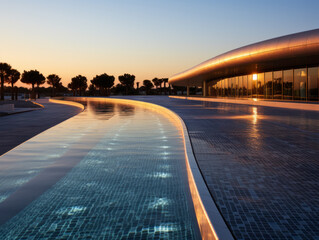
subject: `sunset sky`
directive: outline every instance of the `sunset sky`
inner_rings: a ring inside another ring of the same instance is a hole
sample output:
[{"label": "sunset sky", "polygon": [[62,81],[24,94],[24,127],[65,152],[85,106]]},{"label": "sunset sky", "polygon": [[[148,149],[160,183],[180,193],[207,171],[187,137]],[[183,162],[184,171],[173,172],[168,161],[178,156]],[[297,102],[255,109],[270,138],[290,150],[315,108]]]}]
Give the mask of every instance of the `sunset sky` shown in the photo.
[{"label": "sunset sky", "polygon": [[225,0],[221,1],[207,0],[116,0],[53,0],[0,0],[1,11],[0,16],[1,27],[0,48],[0,62],[6,62],[21,72],[25,70],[37,69],[46,76],[53,73],[58,74],[62,79],[64,85],[70,82],[71,78],[79,74],[85,75],[90,81],[96,74],[106,73],[112,75],[117,79],[118,75],[126,73],[134,74],[137,81],[141,82],[145,79],[168,77],[224,52],[252,43],[283,35],[319,28],[319,0],[278,0],[274,1],[244,0]]}]

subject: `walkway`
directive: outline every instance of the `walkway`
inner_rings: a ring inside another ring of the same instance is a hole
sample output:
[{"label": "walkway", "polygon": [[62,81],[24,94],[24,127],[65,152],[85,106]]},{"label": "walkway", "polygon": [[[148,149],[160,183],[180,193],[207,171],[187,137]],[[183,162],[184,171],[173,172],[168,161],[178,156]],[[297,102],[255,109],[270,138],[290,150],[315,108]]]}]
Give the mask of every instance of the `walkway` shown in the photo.
[{"label": "walkway", "polygon": [[0,117],[0,155],[1,155],[34,136],[55,125],[75,115],[81,111],[81,109],[76,107],[71,106],[52,103],[47,100],[49,99],[39,99],[37,102],[41,104],[45,107],[44,109],[36,110],[29,112],[22,113]]},{"label": "walkway", "polygon": [[155,103],[171,109],[181,116],[188,128],[195,155],[213,198],[236,239],[319,239],[319,183],[318,179],[319,167],[319,113],[317,112],[232,104],[211,102],[190,101],[165,97],[148,97],[138,96],[128,98]]}]

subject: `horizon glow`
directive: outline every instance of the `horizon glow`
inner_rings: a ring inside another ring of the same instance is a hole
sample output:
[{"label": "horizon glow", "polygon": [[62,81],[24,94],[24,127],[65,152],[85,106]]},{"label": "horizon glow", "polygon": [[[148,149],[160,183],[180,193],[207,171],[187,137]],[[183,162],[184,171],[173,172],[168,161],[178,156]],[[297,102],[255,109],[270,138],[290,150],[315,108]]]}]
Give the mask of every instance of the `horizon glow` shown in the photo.
[{"label": "horizon glow", "polygon": [[236,48],[260,41],[293,33],[318,28],[319,16],[317,12],[319,2],[312,0],[298,1],[294,0],[268,1],[263,2],[246,0],[240,1],[230,0],[221,2],[212,0],[190,1],[192,0],[160,1],[125,0],[115,1],[108,1],[98,0],[88,1],[82,0],[54,1],[32,0],[28,1],[18,0],[0,0],[2,8],[0,19],[2,23],[0,43],[0,62],[6,62],[19,71],[36,69],[46,76],[50,74],[58,74],[62,79],[62,83],[66,86],[72,78],[80,74],[87,77],[89,85],[91,79],[96,75],[104,73],[115,76],[116,85],[118,76],[125,73],[134,74],[138,83],[146,79],[165,78],[185,70],[213,57]]}]

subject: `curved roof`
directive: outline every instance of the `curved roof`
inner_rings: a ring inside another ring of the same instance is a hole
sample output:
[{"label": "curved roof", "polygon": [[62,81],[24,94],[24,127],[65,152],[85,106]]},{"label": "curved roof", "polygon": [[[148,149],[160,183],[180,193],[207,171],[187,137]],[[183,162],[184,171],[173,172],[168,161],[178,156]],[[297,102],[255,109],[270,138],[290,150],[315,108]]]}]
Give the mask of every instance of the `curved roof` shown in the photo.
[{"label": "curved roof", "polygon": [[204,80],[216,80],[229,77],[254,73],[286,69],[300,67],[315,65],[319,64],[319,29],[288,35],[260,42],[239,48],[225,53],[210,59],[185,71],[175,75],[170,78],[168,83],[179,86],[201,86]]}]

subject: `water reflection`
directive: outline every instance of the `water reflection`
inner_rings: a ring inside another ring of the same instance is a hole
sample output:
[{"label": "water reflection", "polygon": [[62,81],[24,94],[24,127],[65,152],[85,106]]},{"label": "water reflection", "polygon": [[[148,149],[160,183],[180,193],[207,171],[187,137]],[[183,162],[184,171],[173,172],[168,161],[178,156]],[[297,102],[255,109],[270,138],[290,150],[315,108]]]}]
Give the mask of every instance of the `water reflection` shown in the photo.
[{"label": "water reflection", "polygon": [[130,116],[134,115],[135,111],[135,106],[131,105],[118,104],[117,107],[118,108],[117,111],[118,111],[120,116]]}]

